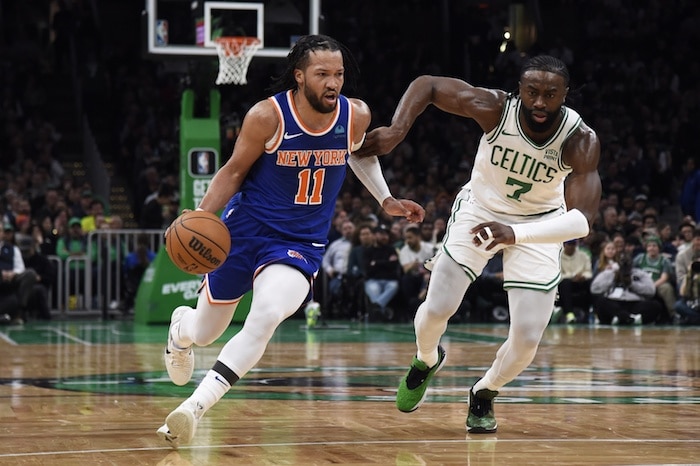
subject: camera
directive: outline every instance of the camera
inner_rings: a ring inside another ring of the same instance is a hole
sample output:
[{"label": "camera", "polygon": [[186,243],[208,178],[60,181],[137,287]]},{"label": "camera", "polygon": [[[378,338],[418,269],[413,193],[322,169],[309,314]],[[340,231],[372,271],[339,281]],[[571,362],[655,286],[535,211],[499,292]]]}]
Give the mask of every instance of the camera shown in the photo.
[{"label": "camera", "polygon": [[700,272],[700,260],[696,260],[692,262],[691,267],[691,273],[695,274]]}]

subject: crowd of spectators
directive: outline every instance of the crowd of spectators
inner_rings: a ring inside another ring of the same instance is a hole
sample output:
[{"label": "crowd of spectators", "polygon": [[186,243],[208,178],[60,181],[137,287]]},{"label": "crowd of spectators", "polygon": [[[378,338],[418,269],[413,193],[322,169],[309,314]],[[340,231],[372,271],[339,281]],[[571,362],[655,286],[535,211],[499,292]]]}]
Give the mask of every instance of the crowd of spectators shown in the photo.
[{"label": "crowd of spectators", "polygon": [[[506,7],[452,1],[449,18],[444,18],[436,4],[427,8],[422,2],[401,2],[400,12],[388,4],[364,0],[348,6],[324,3],[324,30],[349,46],[362,71],[358,87],[347,92],[364,99],[373,111],[373,126],[389,123],[398,99],[412,78],[425,73],[453,75],[480,86],[516,89],[520,63],[536,53],[551,53],[566,61],[573,75],[568,102],[597,132],[602,142],[601,173],[605,193],[595,231],[584,243],[596,258],[604,241],[639,242],[635,249],[643,249],[642,232],[656,227],[664,255],[685,240],[680,230],[695,227],[700,209],[700,173],[691,141],[699,128],[694,116],[700,109],[700,64],[691,60],[692,44],[700,42],[700,7],[690,0],[653,1],[598,0],[583,3],[563,0],[550,5],[552,13],[543,12],[539,38],[527,51],[517,51],[510,42],[503,53],[499,51],[508,17]],[[105,56],[100,63],[114,131],[111,147],[101,148],[128,182],[134,216],[141,227],[166,226],[176,211],[179,186],[179,159],[178,136],[180,93],[188,85],[202,86],[195,75],[186,80],[181,73],[170,72],[157,60],[143,60],[139,50],[122,49]],[[62,171],[61,135],[41,111],[47,105],[44,76],[61,72],[61,66],[45,67],[46,60],[36,62],[4,63],[0,71],[0,89],[2,96],[0,159],[2,166],[0,208],[5,219],[21,231],[23,223],[36,224],[44,242],[54,243],[68,232],[71,218],[88,216],[92,200],[90,183]],[[471,120],[455,118],[430,108],[419,119],[404,142],[381,160],[394,196],[414,199],[426,207],[424,242],[438,243],[456,190],[468,180],[481,131]],[[252,60],[247,86],[222,86],[222,158],[229,156],[243,115],[254,102],[265,96],[271,75],[279,73],[280,62]],[[402,247],[409,226],[386,216],[350,173],[339,200],[339,207],[353,223],[356,237],[366,223],[373,230],[384,225],[391,235],[390,243]],[[159,210],[165,214],[155,219],[151,213]],[[396,17],[403,18],[401,28],[395,26]],[[617,216],[617,227],[609,223],[612,216]]]}]

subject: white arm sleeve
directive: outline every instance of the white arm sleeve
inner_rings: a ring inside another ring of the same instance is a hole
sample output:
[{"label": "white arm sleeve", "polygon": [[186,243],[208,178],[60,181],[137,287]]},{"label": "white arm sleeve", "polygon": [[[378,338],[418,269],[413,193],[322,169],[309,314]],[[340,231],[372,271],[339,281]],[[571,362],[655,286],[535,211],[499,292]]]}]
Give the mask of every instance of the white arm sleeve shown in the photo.
[{"label": "white arm sleeve", "polygon": [[589,225],[587,220],[583,213],[577,209],[573,209],[558,217],[530,223],[510,225],[515,236],[515,243],[562,243],[569,240],[583,237],[589,234]]},{"label": "white arm sleeve", "polygon": [[378,202],[381,207],[384,200],[392,196],[384,176],[377,156],[360,158],[352,155],[348,158],[348,164],[357,177],[370,193]]}]

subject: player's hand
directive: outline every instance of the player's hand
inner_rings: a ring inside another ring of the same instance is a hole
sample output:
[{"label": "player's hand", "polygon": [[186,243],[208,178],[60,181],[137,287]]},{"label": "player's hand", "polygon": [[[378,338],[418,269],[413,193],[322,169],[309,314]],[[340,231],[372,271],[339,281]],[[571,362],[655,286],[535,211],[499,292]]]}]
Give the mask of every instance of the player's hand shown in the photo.
[{"label": "player's hand", "polygon": [[499,244],[510,245],[515,244],[515,237],[511,227],[497,222],[486,222],[477,225],[469,231],[475,237],[472,240],[473,244],[479,247],[486,244],[485,250],[489,251]]},{"label": "player's hand", "polygon": [[390,215],[398,217],[405,217],[410,223],[419,223],[423,221],[425,213],[425,211],[422,206],[410,200],[404,199],[400,199],[398,200],[392,197],[388,197],[383,203],[382,207]]},{"label": "player's hand", "polygon": [[359,157],[365,157],[377,155],[385,155],[392,151],[403,139],[406,136],[392,127],[379,127],[367,133],[367,134],[364,142],[360,149],[356,150],[353,154]]}]

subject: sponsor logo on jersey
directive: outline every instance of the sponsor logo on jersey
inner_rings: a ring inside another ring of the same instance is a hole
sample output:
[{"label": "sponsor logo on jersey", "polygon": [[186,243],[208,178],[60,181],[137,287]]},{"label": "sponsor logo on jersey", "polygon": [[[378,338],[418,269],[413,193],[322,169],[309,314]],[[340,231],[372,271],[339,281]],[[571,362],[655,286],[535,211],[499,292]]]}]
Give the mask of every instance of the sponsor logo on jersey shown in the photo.
[{"label": "sponsor logo on jersey", "polygon": [[544,154],[544,159],[556,161],[558,158],[558,153],[559,152],[554,149],[546,149],[545,153]]}]

